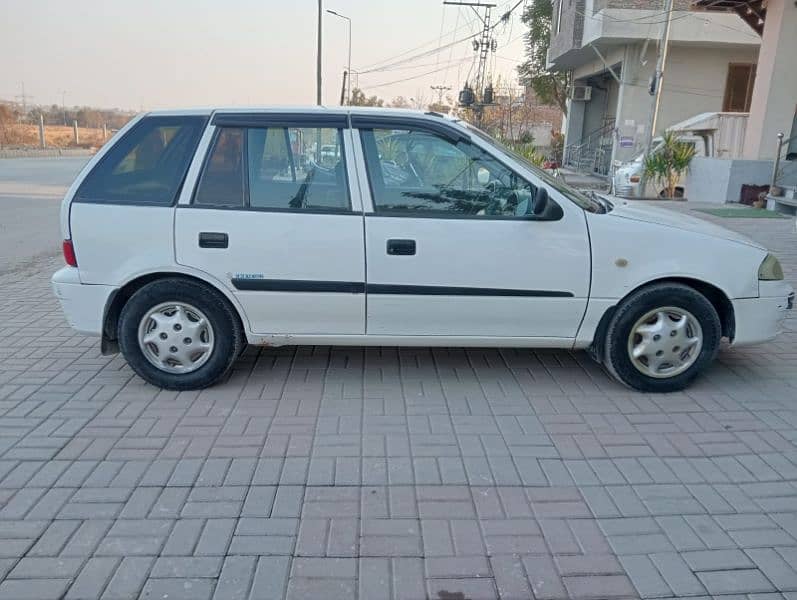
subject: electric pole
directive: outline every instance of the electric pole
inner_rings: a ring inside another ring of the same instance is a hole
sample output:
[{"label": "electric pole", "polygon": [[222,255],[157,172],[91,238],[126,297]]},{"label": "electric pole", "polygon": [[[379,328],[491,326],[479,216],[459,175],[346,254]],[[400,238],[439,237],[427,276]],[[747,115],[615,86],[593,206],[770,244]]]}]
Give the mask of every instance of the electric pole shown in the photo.
[{"label": "electric pole", "polygon": [[451,86],[437,85],[433,85],[429,87],[438,93],[438,105],[442,105],[443,96],[444,92],[451,90],[452,88]]},{"label": "electric pole", "polygon": [[317,57],[316,96],[317,105],[322,105],[322,26],[323,4],[323,0],[318,0],[318,12],[317,35]]},{"label": "electric pole", "polygon": [[[490,23],[491,15],[491,10],[497,4],[489,3],[483,3],[479,1],[473,2],[467,2],[459,0],[444,0],[443,4],[448,5],[469,6],[481,21],[483,26],[479,41],[474,43],[474,47],[479,51],[479,60],[476,79],[476,86],[477,96],[481,96],[486,79],[485,80],[487,61],[488,57],[493,45],[490,35],[491,31]],[[482,16],[476,8],[484,8],[484,16]]]},{"label": "electric pole", "polygon": [[16,98],[20,99],[23,107],[23,117],[27,116],[27,104],[28,100],[32,100],[34,96],[27,95],[25,89],[25,84],[23,80],[21,83],[21,94],[16,96]]},{"label": "electric pole", "polygon": [[661,99],[664,71],[666,64],[669,46],[669,40],[673,9],[673,0],[665,0],[665,9],[667,17],[664,23],[661,39],[657,54],[657,61],[655,70],[649,91],[653,97],[649,119],[645,149],[645,156],[649,155],[655,133]]}]

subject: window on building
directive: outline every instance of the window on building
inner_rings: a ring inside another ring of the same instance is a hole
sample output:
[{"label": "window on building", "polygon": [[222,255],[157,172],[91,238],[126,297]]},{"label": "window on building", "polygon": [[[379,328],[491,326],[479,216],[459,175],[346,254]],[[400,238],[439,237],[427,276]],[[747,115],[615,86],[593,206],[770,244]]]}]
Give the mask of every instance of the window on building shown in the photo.
[{"label": "window on building", "polygon": [[750,108],[756,72],[756,64],[745,64],[729,63],[722,111],[727,112],[749,112]]}]

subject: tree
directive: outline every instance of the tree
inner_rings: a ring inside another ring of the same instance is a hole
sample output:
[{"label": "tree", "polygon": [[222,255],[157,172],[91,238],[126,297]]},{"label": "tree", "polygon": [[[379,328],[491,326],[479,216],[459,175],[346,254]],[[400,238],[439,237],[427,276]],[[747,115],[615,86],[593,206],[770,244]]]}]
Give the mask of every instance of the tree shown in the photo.
[{"label": "tree", "polygon": [[366,97],[365,93],[359,88],[356,87],[351,90],[351,100],[350,104],[356,106],[375,106],[380,107],[384,105],[384,101],[376,96]]},{"label": "tree", "polygon": [[519,77],[522,83],[531,87],[542,102],[558,105],[564,114],[567,115],[567,90],[570,84],[570,72],[552,72],[547,69],[547,58],[551,37],[553,14],[553,2],[549,0],[531,0],[522,15],[521,20],[530,28],[525,35],[526,55],[526,61],[517,67]]},{"label": "tree", "polygon": [[663,186],[663,197],[671,198],[676,196],[676,187],[683,174],[688,171],[691,161],[696,153],[695,146],[679,141],[674,132],[666,132],[663,136],[663,144],[654,152],[645,157],[644,172],[646,178],[651,179]]},{"label": "tree", "polygon": [[397,96],[390,102],[389,106],[395,108],[403,108],[407,109],[411,107],[410,103],[405,97],[401,96]]}]

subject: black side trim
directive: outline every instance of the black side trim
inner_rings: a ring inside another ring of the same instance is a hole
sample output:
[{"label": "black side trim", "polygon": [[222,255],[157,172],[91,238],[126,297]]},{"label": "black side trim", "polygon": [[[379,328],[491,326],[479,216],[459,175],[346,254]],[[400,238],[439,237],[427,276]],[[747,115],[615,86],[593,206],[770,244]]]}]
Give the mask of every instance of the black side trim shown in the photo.
[{"label": "black side trim", "polygon": [[365,115],[351,114],[351,127],[357,129],[407,129],[419,131],[424,131],[437,134],[455,143],[460,141],[469,142],[471,138],[468,134],[449,124],[444,120],[437,120],[425,119],[414,117]]},{"label": "black side trim", "polygon": [[410,295],[457,296],[511,297],[573,297],[573,293],[560,291],[495,288],[462,287],[446,286],[405,285],[392,284],[366,284],[368,294]]},{"label": "black side trim", "polygon": [[364,293],[383,295],[421,295],[444,296],[518,297],[574,297],[572,293],[563,291],[465,287],[386,284],[367,284],[360,282],[262,279],[232,278],[232,284],[236,289],[244,291],[310,292],[343,293],[359,294]]},{"label": "black side trim", "polygon": [[327,281],[297,280],[256,279],[240,278],[232,278],[232,284],[236,289],[244,291],[266,291],[289,292],[315,292],[365,294],[365,282]]},{"label": "black side trim", "polygon": [[312,113],[287,112],[217,113],[213,115],[212,124],[216,126],[237,127],[271,127],[275,126],[294,127],[331,127],[343,129],[348,127],[348,115],[343,113],[310,112]]}]

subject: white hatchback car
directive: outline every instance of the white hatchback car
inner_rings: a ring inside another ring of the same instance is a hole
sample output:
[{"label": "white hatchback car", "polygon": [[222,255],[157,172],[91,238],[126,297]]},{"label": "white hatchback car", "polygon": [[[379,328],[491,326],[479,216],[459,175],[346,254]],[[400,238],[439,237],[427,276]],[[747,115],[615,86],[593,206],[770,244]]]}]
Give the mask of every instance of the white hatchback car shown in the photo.
[{"label": "white hatchback car", "polygon": [[587,349],[620,381],[639,390],[662,392],[683,389],[714,359],[722,336],[739,346],[776,337],[794,296],[775,257],[754,241],[701,220],[624,201],[615,203],[575,191],[531,165],[470,125],[435,114],[383,109],[230,109],[157,112],[136,117],[87,164],[67,193],[61,210],[66,266],[53,275],[53,287],[73,328],[100,337],[104,354],[121,350],[132,368],[147,381],[170,390],[208,387],[228,374],[246,343],[273,346],[291,344],[533,347]]}]

